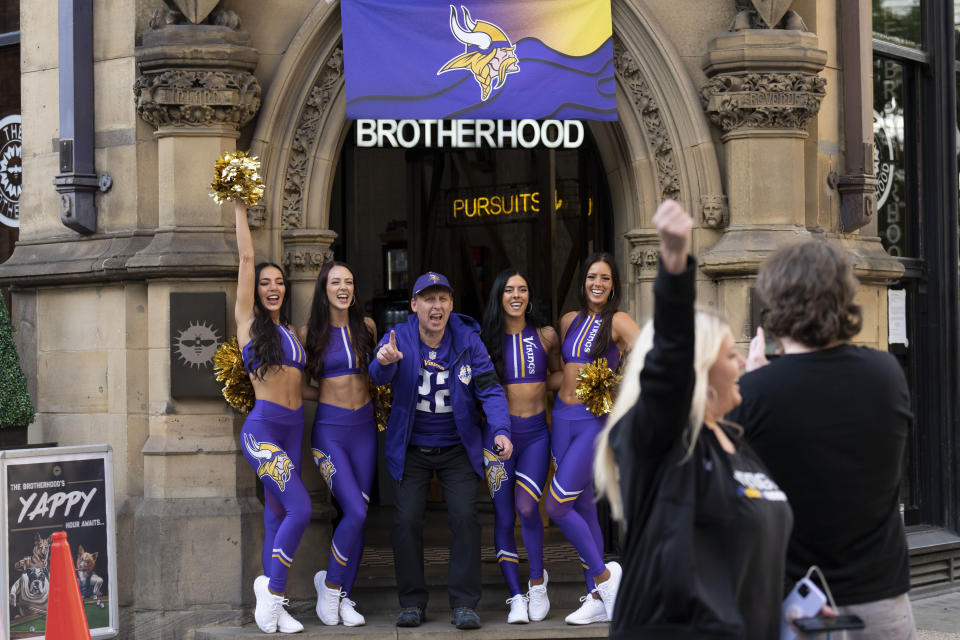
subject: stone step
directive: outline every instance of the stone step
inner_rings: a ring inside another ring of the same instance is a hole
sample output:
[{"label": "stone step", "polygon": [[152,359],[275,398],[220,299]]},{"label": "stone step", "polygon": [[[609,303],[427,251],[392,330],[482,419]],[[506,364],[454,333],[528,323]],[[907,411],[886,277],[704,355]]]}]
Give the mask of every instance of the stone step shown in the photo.
[{"label": "stone step", "polygon": [[[437,614],[432,619],[428,611],[428,620],[418,628],[396,628],[392,615],[367,616],[366,626],[349,628],[341,625],[333,627],[324,626],[314,621],[304,620],[304,632],[294,635],[299,640],[309,640],[334,637],[347,637],[368,640],[414,640],[440,638],[456,638],[492,640],[544,640],[548,639],[573,640],[592,638],[606,638],[609,632],[608,624],[602,623],[580,626],[565,625],[561,614],[551,612],[547,619],[537,623],[510,625],[505,622],[481,616],[483,627],[478,631],[461,631],[451,625],[446,615]],[[231,640],[264,636],[253,623],[240,627],[226,627],[197,629],[194,640]]]}]

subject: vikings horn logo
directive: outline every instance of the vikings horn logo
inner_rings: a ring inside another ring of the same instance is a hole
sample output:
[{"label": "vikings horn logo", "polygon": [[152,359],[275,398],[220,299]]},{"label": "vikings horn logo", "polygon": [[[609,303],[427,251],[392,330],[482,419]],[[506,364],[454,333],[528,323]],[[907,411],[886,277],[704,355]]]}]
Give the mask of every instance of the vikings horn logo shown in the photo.
[{"label": "vikings horn logo", "polygon": [[336,468],[328,454],[318,449],[312,449],[312,453],[316,464],[325,482],[332,491],[332,487],[333,477],[336,472]]},{"label": "vikings horn logo", "polygon": [[294,465],[284,450],[272,443],[267,442],[259,443],[251,434],[247,433],[244,437],[244,445],[250,456],[261,461],[256,473],[262,480],[266,475],[275,481],[281,491],[285,491],[285,483],[290,480]]},{"label": "vikings horn logo", "polygon": [[520,72],[514,46],[509,38],[497,25],[484,21],[474,21],[466,7],[462,6],[464,27],[459,26],[457,9],[450,4],[451,11],[450,26],[453,36],[461,43],[465,45],[465,52],[448,61],[437,73],[437,76],[447,71],[459,69],[471,72],[481,89],[481,99],[485,102],[493,90],[502,86],[508,74]]},{"label": "vikings horn logo", "polygon": [[495,494],[500,488],[503,482],[507,480],[507,475],[502,462],[497,456],[487,449],[483,449],[483,454],[485,461],[487,483],[492,498]]}]

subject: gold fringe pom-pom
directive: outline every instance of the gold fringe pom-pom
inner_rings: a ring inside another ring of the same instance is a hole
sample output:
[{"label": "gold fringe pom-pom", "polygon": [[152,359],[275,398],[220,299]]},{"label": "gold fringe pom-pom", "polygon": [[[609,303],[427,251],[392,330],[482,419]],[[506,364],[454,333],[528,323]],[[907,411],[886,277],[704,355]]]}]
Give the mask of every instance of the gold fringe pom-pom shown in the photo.
[{"label": "gold fringe pom-pom", "polygon": [[577,382],[576,395],[594,415],[601,417],[607,414],[612,410],[616,396],[616,390],[623,377],[611,370],[605,357],[601,357],[586,365],[577,376]]},{"label": "gold fringe pom-pom", "polygon": [[255,402],[255,396],[253,387],[242,361],[242,354],[236,337],[234,336],[220,345],[217,349],[214,356],[214,373],[217,381],[223,384],[222,394],[227,402],[234,410],[245,414],[251,411]]},{"label": "gold fringe pom-pom", "polygon": [[260,162],[257,156],[248,156],[244,151],[226,152],[214,164],[215,175],[211,186],[212,190],[209,195],[220,205],[227,200],[233,200],[240,199],[249,206],[255,206],[264,195],[264,185],[259,174]]},{"label": "gold fringe pom-pom", "polygon": [[371,396],[374,406],[375,416],[375,420],[378,431],[382,432],[386,430],[392,406],[392,399],[393,395],[392,388],[390,384],[378,386],[371,383]]}]

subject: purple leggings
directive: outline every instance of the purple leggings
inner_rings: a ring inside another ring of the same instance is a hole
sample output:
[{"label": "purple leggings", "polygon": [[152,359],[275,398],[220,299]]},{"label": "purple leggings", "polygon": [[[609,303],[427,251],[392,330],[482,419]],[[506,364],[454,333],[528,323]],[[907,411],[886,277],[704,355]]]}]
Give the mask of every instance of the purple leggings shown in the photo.
[{"label": "purple leggings", "polygon": [[495,512],[494,534],[498,563],[511,595],[521,594],[517,548],[514,532],[516,512],[520,512],[521,532],[529,560],[529,574],[531,579],[543,578],[543,526],[538,507],[549,465],[549,435],[545,412],[536,415],[526,418],[511,416],[511,441],[514,448],[512,457],[505,461],[496,460],[492,453],[493,434],[486,434],[484,440],[484,460],[486,477],[493,501]]},{"label": "purple leggings", "polygon": [[593,460],[595,452],[595,441],[604,424],[604,420],[595,416],[582,404],[568,405],[557,398],[553,409],[551,443],[556,471],[546,496],[545,509],[547,514],[560,528],[579,554],[588,590],[592,591],[595,586],[593,578],[606,570],[603,558],[603,538],[598,519],[593,489]]},{"label": "purple leggings", "polygon": [[265,539],[262,551],[263,572],[269,577],[269,589],[279,593],[284,593],[289,568],[292,564],[294,555],[311,517],[312,508],[310,498],[300,476],[300,468],[304,419],[303,408],[291,409],[275,403],[257,399],[241,430],[242,451],[264,485],[265,505],[264,515]]},{"label": "purple leggings", "polygon": [[339,585],[346,594],[350,595],[358,571],[364,545],[364,528],[369,496],[376,468],[377,441],[373,407],[371,402],[358,409],[352,410],[320,403],[317,410],[312,432],[311,444],[313,457],[324,479],[343,511],[343,516],[333,534],[326,578],[330,584]]}]

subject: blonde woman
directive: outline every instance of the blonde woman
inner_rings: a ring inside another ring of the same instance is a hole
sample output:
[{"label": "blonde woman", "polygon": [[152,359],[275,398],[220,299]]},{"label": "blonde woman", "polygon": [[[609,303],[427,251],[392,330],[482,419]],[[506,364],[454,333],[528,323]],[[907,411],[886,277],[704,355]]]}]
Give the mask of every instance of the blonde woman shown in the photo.
[{"label": "blonde woman", "polygon": [[655,286],[655,317],[641,332],[628,363],[619,399],[598,441],[595,475],[600,495],[608,495],[614,515],[626,524],[619,601],[631,605],[615,608],[609,638],[742,638],[758,640],[779,637],[784,558],[793,518],[785,496],[771,480],[759,459],[741,439],[740,430],[723,422],[722,417],[740,402],[737,380],[744,363],[727,324],[713,313],[694,310],[696,264],[689,253],[692,220],[677,202],[665,201],[652,219],[660,237],[661,262]]}]

